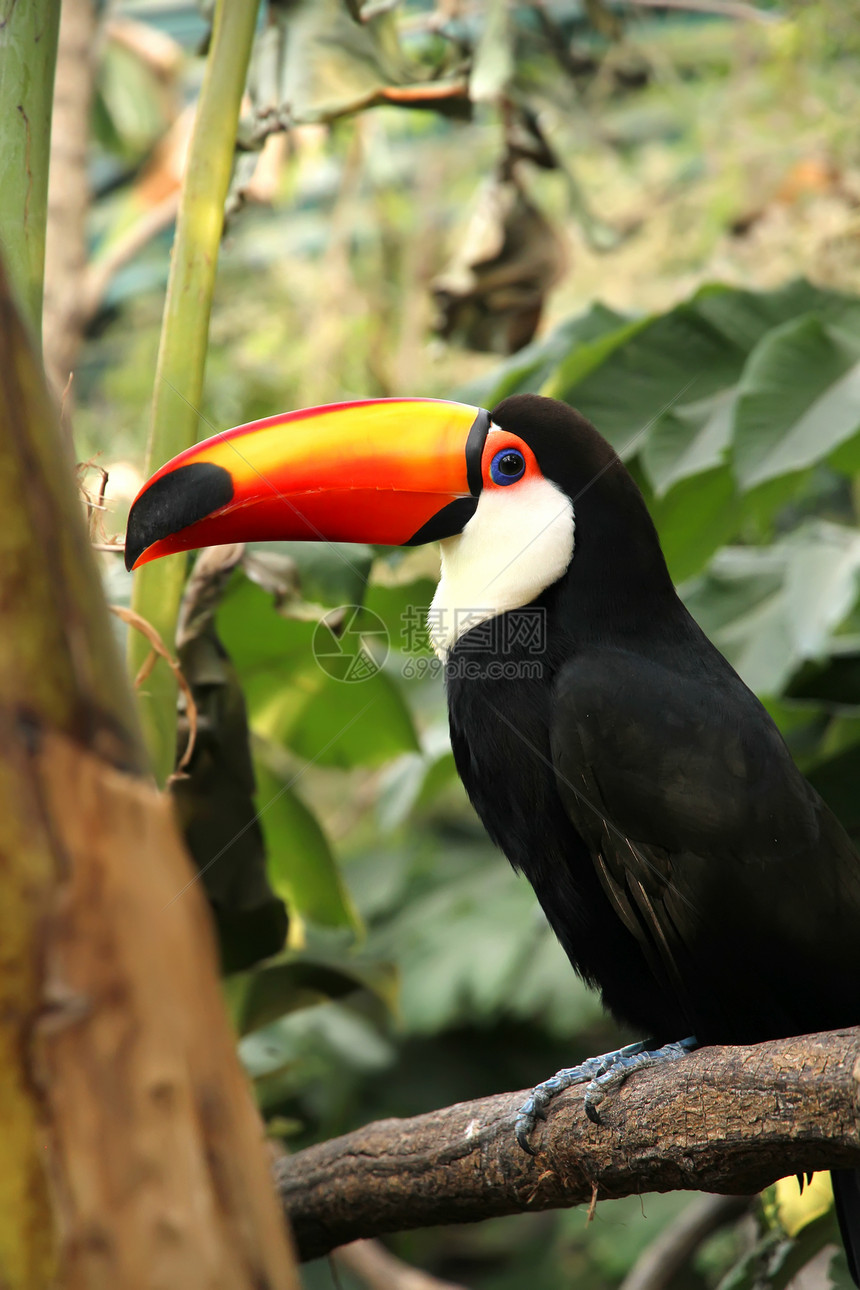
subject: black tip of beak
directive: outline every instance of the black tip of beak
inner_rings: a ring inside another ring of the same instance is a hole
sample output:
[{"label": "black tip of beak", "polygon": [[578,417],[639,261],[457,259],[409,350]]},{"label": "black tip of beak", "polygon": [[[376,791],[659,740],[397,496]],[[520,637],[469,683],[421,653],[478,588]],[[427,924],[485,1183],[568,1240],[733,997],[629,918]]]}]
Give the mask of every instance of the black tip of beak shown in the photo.
[{"label": "black tip of beak", "polygon": [[229,503],[234,493],[233,481],[227,469],[210,462],[197,462],[180,466],[157,479],[137,498],[129,514],[125,544],[125,564],[129,571],[148,547],[206,517]]}]

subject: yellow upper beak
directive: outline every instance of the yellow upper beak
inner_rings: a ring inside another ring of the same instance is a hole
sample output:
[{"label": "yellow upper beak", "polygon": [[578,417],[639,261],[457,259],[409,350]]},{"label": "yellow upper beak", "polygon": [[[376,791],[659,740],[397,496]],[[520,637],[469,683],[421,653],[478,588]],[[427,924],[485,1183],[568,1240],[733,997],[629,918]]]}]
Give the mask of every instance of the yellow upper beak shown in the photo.
[{"label": "yellow upper beak", "polygon": [[396,545],[415,544],[457,534],[473,514],[481,487],[481,454],[490,422],[489,413],[473,406],[439,400],[390,399],[328,405],[266,418],[216,435],[170,460],[143,487],[130,510],[126,540],[126,566],[131,569],[169,553],[228,542],[273,539],[339,540]]}]

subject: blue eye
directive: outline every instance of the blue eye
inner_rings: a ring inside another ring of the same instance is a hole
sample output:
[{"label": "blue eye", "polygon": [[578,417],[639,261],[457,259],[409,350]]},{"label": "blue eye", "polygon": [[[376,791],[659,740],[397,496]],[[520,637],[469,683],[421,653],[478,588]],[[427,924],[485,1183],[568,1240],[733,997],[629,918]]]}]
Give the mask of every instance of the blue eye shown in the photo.
[{"label": "blue eye", "polygon": [[505,448],[496,453],[490,464],[490,476],[493,482],[498,485],[505,486],[517,482],[524,474],[526,465],[524,457],[519,451],[511,448]]}]

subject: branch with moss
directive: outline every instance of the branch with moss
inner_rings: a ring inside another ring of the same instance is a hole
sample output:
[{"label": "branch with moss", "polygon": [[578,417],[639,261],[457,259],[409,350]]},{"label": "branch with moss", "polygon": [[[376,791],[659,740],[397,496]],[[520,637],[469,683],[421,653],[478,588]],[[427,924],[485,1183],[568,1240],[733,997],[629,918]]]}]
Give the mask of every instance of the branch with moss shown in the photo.
[{"label": "branch with moss", "polygon": [[828,1168],[860,1167],[860,1028],[751,1046],[702,1049],[680,1062],[636,1074],[601,1107],[603,1122],[595,1127],[583,1113],[581,1088],[559,1096],[533,1138],[539,1155],[526,1157],[514,1139],[513,1122],[525,1092],[489,1097],[406,1120],[388,1119],[283,1159],[277,1166],[277,1186],[303,1258],[314,1258],[355,1239],[416,1228],[582,1204],[651,1191],[691,1190],[748,1196],[786,1175]]}]

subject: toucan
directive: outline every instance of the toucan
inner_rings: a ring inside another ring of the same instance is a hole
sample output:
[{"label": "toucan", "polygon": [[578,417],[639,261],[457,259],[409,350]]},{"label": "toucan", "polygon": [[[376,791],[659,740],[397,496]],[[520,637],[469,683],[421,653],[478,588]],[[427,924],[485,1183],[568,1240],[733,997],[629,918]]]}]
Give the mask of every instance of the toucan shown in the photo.
[{"label": "toucan", "polygon": [[[860,859],[842,826],[799,771],[769,714],[691,617],[673,586],[642,492],[611,446],[584,417],[565,403],[529,394],[508,397],[491,410],[430,399],[364,400],[290,412],[217,434],[168,462],[144,485],[129,514],[125,551],[129,569],[168,553],[241,540],[299,539],[408,545],[439,541],[442,573],[430,612],[432,644],[445,661],[451,740],[458,772],[490,837],[527,878],[572,964],[618,1021],[649,1039],[567,1070],[538,1086],[521,1110],[515,1132],[526,1151],[553,1094],[572,1083],[587,1081],[586,1109],[594,1119],[607,1090],[648,1061],[679,1058],[696,1045],[743,1044],[860,1024]],[[860,1170],[834,1173],[834,1189],[852,1277],[860,1285]]]}]

